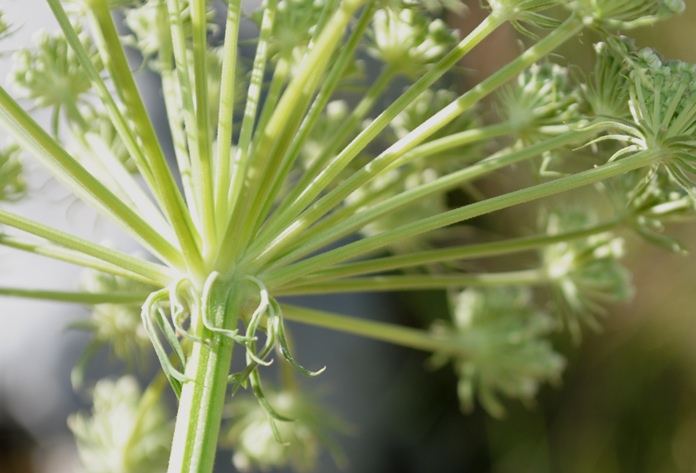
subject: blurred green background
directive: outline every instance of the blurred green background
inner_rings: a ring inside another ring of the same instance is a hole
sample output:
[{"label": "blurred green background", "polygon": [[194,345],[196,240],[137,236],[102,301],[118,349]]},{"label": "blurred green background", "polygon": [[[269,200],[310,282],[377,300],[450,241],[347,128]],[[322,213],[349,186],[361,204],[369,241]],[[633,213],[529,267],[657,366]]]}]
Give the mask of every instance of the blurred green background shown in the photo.
[{"label": "blurred green background", "polygon": [[[628,240],[626,265],[632,273],[637,295],[630,301],[613,306],[601,333],[586,333],[579,347],[560,339],[561,352],[569,359],[561,386],[543,388],[535,406],[523,406],[509,402],[507,419],[494,420],[477,411],[465,421],[470,429],[478,429],[479,435],[472,435],[471,430],[459,440],[461,451],[467,451],[468,460],[453,460],[441,471],[507,473],[696,473],[696,223],[685,223],[667,228],[666,233],[675,237],[691,250],[691,256],[675,255],[637,240]],[[666,58],[696,63],[696,1],[687,0],[687,9],[684,15],[662,24],[629,32],[639,46],[652,46]],[[482,61],[495,71],[497,61],[504,61],[519,51],[516,35],[511,29],[474,52],[481,56],[472,59],[472,65]],[[564,48],[563,55],[580,61],[591,58],[592,37],[586,34]],[[467,20],[451,20],[466,32],[475,20],[478,0],[469,2],[473,13]],[[465,78],[473,84],[483,77],[470,72]],[[442,416],[439,426],[454,422]]]}]

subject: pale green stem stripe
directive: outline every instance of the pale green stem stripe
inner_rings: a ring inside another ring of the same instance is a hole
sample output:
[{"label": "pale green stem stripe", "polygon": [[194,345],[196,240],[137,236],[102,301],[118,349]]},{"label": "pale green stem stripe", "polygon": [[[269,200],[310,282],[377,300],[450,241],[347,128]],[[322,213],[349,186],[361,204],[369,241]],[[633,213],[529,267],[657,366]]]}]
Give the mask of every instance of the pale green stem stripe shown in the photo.
[{"label": "pale green stem stripe", "polygon": [[585,141],[596,135],[599,129],[594,128],[586,130],[572,131],[522,149],[506,149],[473,165],[400,193],[352,215],[346,216],[340,221],[331,216],[305,232],[307,242],[274,263],[272,267],[283,266],[315,251],[334,241],[351,234],[373,221],[385,215],[403,210],[409,205],[437,194],[448,192],[466,183],[507,166],[538,156],[545,152]]},{"label": "pale green stem stripe", "polygon": [[268,248],[279,232],[290,225],[293,221],[341,172],[352,160],[387,127],[390,122],[439,78],[456,65],[459,60],[503,23],[506,19],[490,14],[485,20],[403,94],[375,119],[346,147],[336,156],[308,186],[302,189],[301,193],[285,211],[276,215],[272,224],[263,230],[254,240],[254,253],[262,249]]},{"label": "pale green stem stripe", "polygon": [[93,257],[141,276],[151,281],[155,281],[162,286],[168,285],[172,280],[176,279],[176,273],[171,269],[158,264],[142,260],[61,231],[0,209],[0,223],[17,229],[47,240],[71,250]]},{"label": "pale green stem stripe", "polygon": [[[505,122],[497,124],[471,129],[456,133],[453,133],[443,137],[429,141],[417,146],[397,160],[385,170],[389,170],[420,159],[441,154],[454,148],[471,145],[476,143],[487,142],[506,135],[512,134],[516,132],[516,128],[514,124],[510,122]],[[457,157],[458,162],[463,158]]]},{"label": "pale green stem stripe", "polygon": [[548,278],[543,270],[535,269],[509,272],[448,275],[426,274],[412,275],[378,276],[335,280],[276,287],[273,293],[279,296],[357,292],[378,292],[424,290],[471,287],[488,287],[540,285],[548,282]]},{"label": "pale green stem stripe", "polygon": [[[358,21],[347,40],[340,50],[339,55],[328,74],[295,135],[285,155],[282,159],[283,166],[271,191],[271,195],[277,196],[283,186],[283,181],[287,176],[300,155],[303,147],[326,106],[335,91],[346,68],[354,59],[354,55],[370,23],[375,10],[377,6],[376,2],[372,2],[369,6],[363,10]],[[298,183],[294,185],[288,196],[279,202],[273,202],[269,199],[272,204],[279,205],[273,211],[276,215],[283,212],[286,207],[296,199],[301,192],[311,181],[310,176],[316,176],[322,168],[313,162],[312,167],[305,172]],[[269,217],[266,224],[274,225],[276,219]]]},{"label": "pale green stem stripe", "polygon": [[200,217],[196,208],[192,178],[191,163],[188,146],[181,100],[183,99],[179,85],[174,73],[175,65],[172,34],[168,8],[166,2],[160,2],[157,8],[157,23],[160,46],[157,57],[162,86],[162,91],[170,133],[185,201],[191,203],[188,208],[192,221],[197,222]]},{"label": "pale green stem stripe", "polygon": [[100,1],[88,3],[89,11],[101,42],[100,52],[103,60],[109,69],[117,90],[129,112],[129,117],[140,134],[143,148],[155,180],[155,187],[150,190],[158,196],[164,211],[173,227],[179,241],[186,266],[197,279],[202,279],[205,272],[198,244],[199,236],[172,175],[141,97],[139,93],[109,9],[108,2]]},{"label": "pale green stem stripe", "polygon": [[[313,204],[271,242],[256,256],[253,267],[257,268],[291,243],[296,236],[341,203],[349,195],[385,170],[397,160],[467,110],[532,64],[545,56],[583,29],[584,24],[573,14],[569,19],[547,36],[495,73],[432,116],[386,150],[364,167],[343,181],[333,190]],[[260,236],[257,245],[264,241]]]},{"label": "pale green stem stripe", "polygon": [[[340,46],[342,39],[355,11],[366,0],[347,0],[342,2],[334,13],[305,57],[297,74],[292,78],[264,129],[257,131],[262,134],[254,150],[251,164],[254,170],[248,178],[249,182],[249,192],[243,210],[239,215],[239,220],[235,219],[229,223],[222,241],[225,246],[233,240],[236,247],[246,247],[254,233],[265,217],[262,213],[267,197],[265,190],[272,188],[274,180],[284,165],[276,160],[282,159],[289,146],[292,135],[300,125],[301,121],[294,118],[304,113],[324,74],[322,74],[333,54]],[[228,252],[220,255],[223,259],[222,266],[230,266],[236,252]],[[246,222],[241,227],[239,221]]]},{"label": "pale green stem stripe", "polygon": [[[184,194],[185,200],[192,203],[189,207],[189,211],[193,221],[199,221],[199,216],[196,207],[193,203],[195,200],[192,179],[191,164],[181,110],[181,105],[178,99],[180,91],[179,92],[173,72],[173,68],[168,68],[164,65],[160,71],[161,79],[168,124],[170,131],[178,169]],[[161,56],[165,55],[164,47],[160,52]]]},{"label": "pale green stem stripe", "polygon": [[94,269],[103,272],[156,285],[164,285],[164,280],[154,279],[130,271],[122,267],[107,263],[102,260],[88,256],[81,252],[72,250],[40,241],[35,241],[23,238],[0,234],[0,244],[5,246],[62,261],[80,266]]},{"label": "pale green stem stripe", "polygon": [[[218,439],[227,389],[234,342],[225,332],[236,329],[240,308],[244,302],[238,286],[224,282],[214,289],[207,304],[193,308],[191,316],[191,330],[195,336],[207,343],[192,343],[192,350],[187,359],[185,375],[190,380],[183,384],[176,420],[175,429],[168,469],[168,473],[212,473],[218,445]],[[204,326],[208,319],[217,330],[213,332]]]},{"label": "pale green stem stripe", "polygon": [[90,305],[105,304],[128,304],[141,305],[147,298],[149,293],[118,292],[108,293],[98,293],[75,291],[59,291],[27,289],[23,288],[0,287],[0,296],[68,303],[77,303]]},{"label": "pale green stem stripe", "polygon": [[[269,0],[265,7],[261,23],[260,32],[251,73],[243,118],[232,170],[232,176],[228,196],[228,215],[226,219],[226,225],[219,225],[218,230],[230,231],[230,227],[239,222],[238,217],[244,209],[245,201],[250,198],[247,192],[246,178],[250,164],[249,152],[260,99],[262,91],[264,75],[267,62],[269,43],[273,30],[277,5],[277,0]],[[228,242],[223,232],[220,237],[224,243],[219,250],[230,253],[233,258],[237,252],[236,248],[239,243],[237,239]]]},{"label": "pale green stem stripe", "polygon": [[[365,193],[361,199],[354,201],[337,209],[317,223],[305,234],[312,237],[303,239],[288,246],[285,251],[286,255],[279,260],[273,260],[266,269],[277,267],[282,262],[296,260],[298,254],[306,254],[305,249],[310,245],[319,249],[321,245],[315,246],[314,236],[321,236],[323,232],[333,230],[336,226],[360,211],[365,210],[369,203],[387,199],[400,184],[399,180],[382,189]],[[397,160],[383,172],[385,172],[406,164],[417,159],[421,159],[436,153],[440,153],[452,148],[476,143],[511,133],[512,126],[507,122],[477,129],[469,130],[429,142],[417,147]],[[252,250],[257,249],[259,245],[255,245]],[[306,241],[312,241],[309,245]]]},{"label": "pale green stem stripe", "polygon": [[107,87],[99,72],[95,68],[88,54],[73,27],[59,0],[47,0],[54,15],[61,28],[64,35],[77,57],[85,73],[89,78],[99,98],[105,107],[110,119],[127,149],[150,188],[155,188],[154,179],[151,168],[137,139],[127,120],[116,103],[111,92]]},{"label": "pale green stem stripe", "polygon": [[517,238],[496,242],[468,245],[449,248],[428,250],[411,254],[390,256],[336,266],[310,275],[297,281],[299,285],[312,281],[327,281],[337,279],[407,268],[412,268],[446,262],[504,255],[532,250],[556,243],[571,241],[610,231],[623,222],[624,218],[615,218],[590,227],[552,235],[538,235]]},{"label": "pale green stem stripe", "polygon": [[218,232],[222,231],[219,227],[224,226],[228,213],[228,202],[227,197],[231,180],[231,148],[233,131],[237,67],[237,52],[239,28],[241,20],[241,0],[231,0],[228,5],[222,63],[221,86],[217,134],[216,171],[215,192],[216,218],[218,225]]},{"label": "pale green stem stripe", "polygon": [[262,109],[256,124],[256,131],[251,147],[253,156],[254,151],[263,135],[260,131],[265,129],[278,103],[289,78],[290,70],[290,62],[291,56],[277,56],[275,67],[273,67],[273,75],[269,84],[266,88],[267,90]]},{"label": "pale green stem stripe", "polygon": [[167,61],[163,77],[171,81],[170,87],[174,95],[164,99],[172,105],[167,108],[183,121],[172,130],[173,139],[182,155],[179,160],[183,165],[179,170],[182,176],[186,198],[193,221],[200,225],[202,218],[202,213],[196,180],[200,175],[199,160],[198,156],[200,151],[194,99],[192,72],[189,62],[187,40],[182,18],[182,8],[179,0],[167,0],[166,4],[160,3],[159,10],[167,13],[161,15],[161,24],[162,49],[159,53],[162,61]]},{"label": "pale green stem stripe", "polygon": [[179,251],[168,241],[86,170],[31,118],[9,95],[4,88],[0,87],[0,124],[54,176],[80,198],[94,206],[109,217],[161,259],[175,266],[182,264]]},{"label": "pale green stem stripe", "polygon": [[652,165],[663,157],[661,151],[647,151],[586,171],[491,198],[398,227],[307,259],[285,268],[261,276],[269,287],[275,287],[338,263],[387,246],[397,241],[451,225],[479,216],[588,185],[626,173],[639,168]]},{"label": "pale green stem stripe", "polygon": [[432,352],[443,352],[465,354],[468,348],[454,339],[450,339],[430,333],[426,331],[377,321],[345,316],[327,312],[303,308],[287,304],[281,304],[284,319],[301,323],[338,331],[415,349]]},{"label": "pale green stem stripe", "polygon": [[192,11],[194,70],[194,78],[196,105],[196,133],[198,137],[198,156],[200,172],[200,178],[193,180],[197,190],[196,194],[201,200],[199,206],[202,211],[202,220],[204,240],[204,254],[209,257],[215,252],[217,245],[217,235],[215,214],[213,165],[210,142],[212,136],[209,115],[208,89],[207,26],[207,0],[193,0],[191,5]]},{"label": "pale green stem stripe", "polygon": [[316,177],[321,174],[322,170],[326,167],[327,162],[338,149],[343,146],[350,135],[373,107],[379,97],[390,83],[394,76],[394,70],[386,66],[381,72],[378,78],[367,90],[361,100],[341,126],[337,136],[331,138],[330,142],[302,176],[299,181],[294,187],[292,193],[285,198],[279,203],[279,207],[275,210],[276,214],[282,214],[288,206],[298,198],[300,193],[309,186]]}]

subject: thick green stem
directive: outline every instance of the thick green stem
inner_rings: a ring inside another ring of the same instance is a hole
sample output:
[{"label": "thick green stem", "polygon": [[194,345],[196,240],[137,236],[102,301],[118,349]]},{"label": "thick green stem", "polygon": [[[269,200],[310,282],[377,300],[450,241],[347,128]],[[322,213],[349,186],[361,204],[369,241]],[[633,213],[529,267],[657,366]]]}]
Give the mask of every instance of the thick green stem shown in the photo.
[{"label": "thick green stem", "polygon": [[[232,222],[240,221],[240,216],[244,210],[244,203],[248,198],[248,184],[246,179],[250,165],[249,150],[251,143],[263,87],[263,80],[267,63],[269,44],[274,26],[277,1],[271,0],[265,5],[257,47],[250,76],[245,108],[239,137],[233,163],[227,198],[227,206],[228,214],[226,218],[228,228]],[[222,230],[218,241],[226,241],[220,249],[232,255],[236,254],[239,241],[233,238],[228,243]],[[224,225],[219,225],[218,229],[227,231]]]},{"label": "thick green stem", "polygon": [[232,358],[233,341],[223,330],[232,330],[236,327],[241,303],[240,292],[234,283],[227,281],[216,281],[210,290],[207,300],[203,300],[198,310],[192,313],[191,329],[195,337],[205,340],[205,343],[192,342],[190,355],[187,360],[185,374],[189,380],[183,384],[177,417],[168,473],[212,473],[216,453],[223,408],[227,391],[229,371]]}]

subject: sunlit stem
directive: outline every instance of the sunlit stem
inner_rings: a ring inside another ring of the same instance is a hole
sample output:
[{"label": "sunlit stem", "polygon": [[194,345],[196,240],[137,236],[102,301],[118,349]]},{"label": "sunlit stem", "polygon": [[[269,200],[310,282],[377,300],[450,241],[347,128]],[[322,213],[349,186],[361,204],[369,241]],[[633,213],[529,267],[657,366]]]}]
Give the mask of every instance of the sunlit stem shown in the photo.
[{"label": "sunlit stem", "polygon": [[467,245],[450,248],[434,249],[409,254],[390,256],[336,266],[310,275],[296,283],[323,281],[408,268],[424,267],[428,265],[487,257],[506,255],[537,249],[552,244],[571,241],[611,231],[624,222],[624,218],[618,217],[602,223],[585,228],[553,235],[536,235],[528,237],[515,238],[497,242]]},{"label": "sunlit stem", "polygon": [[471,287],[530,286],[543,284],[549,281],[543,270],[524,270],[511,272],[491,273],[480,273],[457,275],[435,275],[429,274],[363,277],[310,283],[277,288],[274,292],[279,295],[322,294],[330,293],[402,291],[441,289]]},{"label": "sunlit stem", "polygon": [[214,198],[214,186],[211,141],[212,136],[209,117],[208,84],[207,72],[208,68],[207,45],[207,6],[209,2],[205,0],[193,0],[191,4],[192,12],[194,71],[194,80],[196,104],[196,132],[198,136],[198,155],[200,174],[194,181],[200,201],[201,215],[204,239],[204,257],[209,257],[217,250],[217,237]]},{"label": "sunlit stem", "polygon": [[262,276],[269,287],[276,287],[315,271],[326,268],[332,265],[387,246],[401,240],[441,228],[479,216],[602,181],[658,162],[663,156],[663,151],[645,151],[618,161],[609,163],[599,167],[549,182],[536,185],[471,204],[401,226],[307,259]]},{"label": "sunlit stem", "polygon": [[[283,186],[283,180],[288,174],[300,155],[303,147],[337,88],[342,77],[350,62],[355,60],[355,53],[370,23],[372,16],[377,8],[377,1],[372,3],[361,12],[360,17],[340,51],[328,74],[309,109],[300,126],[295,134],[289,147],[282,159],[282,167],[271,190],[269,195],[277,196]],[[315,170],[316,162],[306,171],[300,181],[289,191],[289,195],[280,202],[272,202],[270,198],[268,203],[278,206],[270,211],[276,214],[283,212],[287,205],[296,199],[302,188],[308,185],[316,174],[320,173],[321,167]],[[273,224],[276,218],[268,218],[266,224]]]},{"label": "sunlit stem", "polygon": [[[362,4],[365,0],[350,0],[341,3],[305,57],[297,74],[292,78],[265,128],[257,132],[262,134],[254,150],[252,168],[256,171],[249,177],[249,192],[243,210],[239,215],[246,224],[238,228],[238,221],[230,222],[222,240],[225,244],[233,242],[238,247],[245,247],[252,236],[253,231],[263,219],[262,210],[266,204],[267,194],[262,190],[271,187],[282,163],[274,162],[274,157],[282,157],[291,141],[292,134],[299,126],[301,121],[295,118],[299,112],[303,114],[317,88],[333,52],[338,48],[356,9]],[[220,254],[223,266],[229,266],[235,255],[231,252]]]},{"label": "sunlit stem", "polygon": [[[352,233],[381,217],[391,213],[405,210],[409,205],[438,194],[442,194],[500,169],[538,156],[547,151],[559,149],[572,144],[583,143],[596,135],[597,129],[590,129],[568,132],[522,149],[506,149],[479,162],[388,198],[374,205],[370,205],[351,215],[344,215],[341,208],[335,212],[337,216],[330,215],[305,232],[307,243],[303,243],[273,264],[273,267],[281,266],[313,252],[328,244]],[[344,217],[339,221],[338,216]]]},{"label": "sunlit stem", "polygon": [[20,250],[85,267],[139,281],[155,285],[166,284],[166,281],[174,277],[173,273],[169,278],[153,279],[123,267],[108,263],[100,259],[87,255],[81,251],[77,251],[40,241],[0,234],[0,245]]},{"label": "sunlit stem", "polygon": [[293,199],[291,204],[283,212],[276,215],[272,224],[268,225],[255,239],[252,252],[262,248],[268,248],[273,238],[294,220],[341,172],[356,156],[384,130],[391,121],[438,79],[453,67],[474,47],[504,23],[504,19],[494,15],[490,15],[473,31],[436,64],[374,120],[347,146],[329,163],[313,181],[303,188],[297,187],[301,192]]},{"label": "sunlit stem", "polygon": [[203,277],[204,271],[202,257],[199,247],[199,236],[173,177],[137,87],[111,15],[107,0],[87,2],[89,12],[99,39],[101,56],[108,68],[124,103],[129,111],[129,117],[133,122],[134,127],[140,134],[143,148],[155,180],[155,188],[151,189],[160,199],[165,214],[172,225],[179,241],[187,268],[197,278]]},{"label": "sunlit stem", "polygon": [[[241,291],[232,283],[226,282],[219,285],[212,296],[212,302],[207,305],[209,314],[202,314],[202,303],[191,309],[191,335],[206,342],[193,343],[186,364],[185,374],[189,381],[184,382],[180,398],[170,459],[168,473],[212,473],[215,460],[223,407],[227,393],[228,379],[232,356],[233,340],[222,331],[235,329],[240,309],[243,302]],[[205,327],[206,320],[211,321],[218,330],[212,331]]]},{"label": "sunlit stem", "polygon": [[465,354],[467,347],[456,341],[432,334],[424,330],[415,329],[377,321],[356,318],[284,304],[280,305],[287,320],[334,330],[424,351],[434,351]]},{"label": "sunlit stem", "polygon": [[216,178],[215,187],[216,222],[225,222],[228,212],[228,202],[227,197],[229,184],[231,179],[231,147],[234,117],[237,65],[237,48],[239,28],[241,17],[241,0],[233,0],[228,3],[227,18],[225,28],[225,36],[223,50],[220,99],[217,136],[216,167],[215,174]]},{"label": "sunlit stem", "polygon": [[135,306],[141,305],[147,298],[150,293],[116,292],[110,292],[98,293],[79,291],[63,291],[41,290],[6,287],[0,287],[0,295],[6,297],[13,297],[47,301],[93,305],[100,304],[132,304]]},{"label": "sunlit stem", "polygon": [[256,259],[254,266],[262,264],[288,244],[297,235],[341,203],[347,196],[366,183],[399,158],[414,148],[454,119],[466,111],[535,62],[545,56],[582,30],[584,26],[577,17],[572,16],[555,30],[501,69],[432,116],[373,160],[366,166],[346,179],[328,194],[320,199],[290,225],[262,250]]},{"label": "sunlit stem", "polygon": [[[261,27],[253,64],[251,72],[239,139],[234,156],[231,179],[227,196],[227,205],[228,213],[226,217],[227,227],[220,225],[217,229],[229,232],[233,221],[237,224],[241,221],[240,216],[244,210],[245,200],[249,199],[246,178],[250,164],[249,150],[252,140],[260,100],[262,92],[264,76],[267,62],[269,43],[273,29],[278,0],[269,0],[265,6],[261,23]],[[239,240],[234,238],[229,241],[222,233],[219,240],[224,242],[225,252],[230,255],[230,259],[234,259],[238,252]],[[224,266],[217,269],[223,270]]]}]

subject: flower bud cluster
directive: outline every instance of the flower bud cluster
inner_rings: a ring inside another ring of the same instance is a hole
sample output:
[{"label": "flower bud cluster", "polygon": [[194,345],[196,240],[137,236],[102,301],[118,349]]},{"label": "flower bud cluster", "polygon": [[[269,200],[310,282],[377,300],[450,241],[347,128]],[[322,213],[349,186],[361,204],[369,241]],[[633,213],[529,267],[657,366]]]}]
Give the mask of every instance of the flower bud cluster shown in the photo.
[{"label": "flower bud cluster", "polygon": [[513,26],[521,33],[534,38],[538,37],[529,29],[529,25],[536,28],[551,28],[558,25],[557,20],[543,14],[539,13],[556,5],[557,0],[486,0],[492,11],[492,14],[512,23]]},{"label": "flower bud cluster", "polygon": [[5,20],[3,11],[1,9],[0,11],[0,39],[2,39],[10,34],[11,34],[11,27],[9,23]]},{"label": "flower bud cluster", "polygon": [[[271,56],[276,59],[280,57],[293,59],[291,62],[298,66],[307,50],[316,31],[321,16],[326,6],[324,0],[280,0],[277,6],[269,48]],[[253,13],[250,17],[260,25],[263,12],[263,8]]]},{"label": "flower bud cluster", "polygon": [[671,147],[680,142],[688,142],[693,143],[696,138],[696,65],[678,61],[663,62],[653,50],[645,48],[636,54],[636,64],[631,73],[630,106],[634,120],[640,125],[645,134],[647,147]]},{"label": "flower bud cluster", "polygon": [[234,449],[233,462],[236,468],[241,471],[251,471],[257,469],[264,471],[269,468],[291,467],[298,471],[313,471],[322,446],[328,446],[330,432],[334,430],[342,430],[342,423],[326,412],[312,399],[301,393],[286,390],[267,393],[268,400],[279,413],[287,417],[289,421],[273,420],[254,398],[239,396],[234,397],[228,406],[231,415],[229,427],[221,434],[221,444]]},{"label": "flower bud cluster", "polygon": [[632,41],[622,37],[620,41],[615,41],[610,45],[604,42],[599,42],[594,45],[596,60],[592,78],[584,90],[584,98],[594,115],[600,117],[607,117],[624,118],[629,116],[628,101],[628,64],[626,59],[634,48]]},{"label": "flower bud cluster", "polygon": [[498,101],[501,115],[509,123],[513,126],[518,136],[524,143],[529,144],[567,131],[578,124],[583,117],[581,111],[581,97],[577,88],[571,83],[567,69],[556,64],[550,63],[533,65],[518,76],[515,82],[501,90]]},{"label": "flower bud cluster", "polygon": [[416,78],[424,72],[427,66],[439,60],[455,43],[457,39],[456,32],[448,28],[442,20],[433,20],[411,8],[384,8],[379,10],[374,14],[372,28],[367,49],[368,54],[382,62],[395,73],[404,75],[410,78]]},{"label": "flower bud cluster", "polygon": [[[35,48],[29,49],[21,49],[15,54],[13,68],[10,74],[10,79],[19,91],[26,97],[32,99],[39,107],[71,110],[83,100],[83,96],[91,89],[91,83],[81,66],[77,57],[63,35],[37,31],[34,37]],[[98,54],[93,44],[84,33],[79,36],[85,48],[89,53],[93,63],[99,70],[102,66]]]},{"label": "flower bud cluster", "polygon": [[17,145],[11,144],[0,150],[0,201],[9,202],[13,202],[22,198],[26,193],[27,185],[24,174],[20,148]]},{"label": "flower bud cluster", "polygon": [[166,464],[173,432],[171,420],[165,408],[159,403],[142,406],[143,399],[137,381],[132,376],[124,376],[115,381],[107,379],[98,381],[93,390],[93,407],[91,416],[85,413],[74,414],[68,420],[68,424],[76,438],[78,450],[83,466],[84,473],[150,473],[162,470],[162,465]]},{"label": "flower bud cluster", "polygon": [[[618,263],[624,253],[623,239],[615,237],[612,233],[603,233],[586,238],[547,245],[541,252],[541,260],[550,284],[554,311],[563,317],[568,330],[575,339],[579,339],[581,330],[581,322],[593,328],[599,328],[595,317],[606,313],[605,304],[628,299],[633,293],[628,272]],[[569,208],[550,214],[546,219],[545,230],[548,235],[589,227],[595,218],[586,210]]]},{"label": "flower bud cluster", "polygon": [[[141,320],[141,307],[137,304],[122,304],[106,303],[93,306],[90,319],[82,326],[93,331],[97,343],[109,344],[117,358],[132,364],[137,360],[143,360],[151,350],[150,340]],[[145,294],[153,289],[152,287],[144,283],[90,269],[85,269],[81,277],[81,285],[83,290],[92,293],[117,293],[124,294],[141,292]]]},{"label": "flower bud cluster", "polygon": [[436,353],[432,360],[438,366],[453,358],[455,370],[459,378],[458,393],[463,410],[471,411],[476,396],[484,407],[492,416],[501,417],[505,412],[499,395],[519,399],[528,402],[532,401],[541,383],[558,380],[565,363],[564,359],[555,352],[545,336],[555,328],[554,319],[547,314],[533,309],[530,291],[520,288],[505,288],[487,289],[469,288],[452,297],[453,324],[438,324],[433,327],[433,335],[456,340],[462,346],[462,353],[457,355],[444,352]]},{"label": "flower bud cluster", "polygon": [[573,0],[559,2],[564,5],[579,13],[587,24],[605,29],[618,30],[630,29],[651,24],[682,12],[686,6],[684,0]]}]

